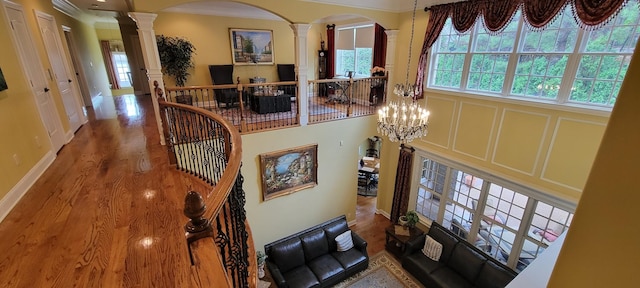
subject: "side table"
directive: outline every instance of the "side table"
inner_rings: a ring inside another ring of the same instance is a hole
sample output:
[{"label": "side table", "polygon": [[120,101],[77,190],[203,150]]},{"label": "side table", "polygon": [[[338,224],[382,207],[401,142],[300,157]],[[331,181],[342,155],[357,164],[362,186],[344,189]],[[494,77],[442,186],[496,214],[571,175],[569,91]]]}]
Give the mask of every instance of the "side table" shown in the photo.
[{"label": "side table", "polygon": [[409,241],[414,239],[424,234],[424,231],[418,228],[408,228],[409,236],[395,234],[396,225],[391,225],[385,229],[386,239],[386,250],[395,255],[399,259],[401,258],[403,253],[405,249],[405,244]]}]

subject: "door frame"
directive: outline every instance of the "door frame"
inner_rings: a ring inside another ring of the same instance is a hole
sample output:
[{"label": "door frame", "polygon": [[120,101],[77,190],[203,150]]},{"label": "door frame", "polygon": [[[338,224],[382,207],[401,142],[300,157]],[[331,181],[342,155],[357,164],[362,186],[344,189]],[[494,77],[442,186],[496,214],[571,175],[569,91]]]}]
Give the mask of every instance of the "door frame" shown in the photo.
[{"label": "door frame", "polygon": [[74,35],[73,36],[72,28],[64,25],[62,25],[63,31],[70,55],[73,69],[76,75],[77,84],[79,87],[81,94],[81,99],[85,107],[89,107],[93,105],[92,104],[90,92],[84,69],[80,64],[81,60],[78,55],[78,53]]},{"label": "door frame", "polygon": [[[42,26],[40,23],[40,18],[51,22],[54,37],[55,45],[59,51],[63,69],[66,77],[70,81],[73,77],[71,75],[70,62],[70,58],[67,54],[67,52],[62,44],[62,38],[60,35],[60,30],[55,17],[45,12],[34,9],[36,20],[47,54],[50,64],[53,70],[53,64],[51,60],[52,56],[46,48],[46,44],[47,42],[42,33]],[[69,141],[73,138],[74,134],[83,124],[87,122],[87,119],[82,108],[82,101],[79,93],[79,89],[76,83],[71,82],[69,83],[69,87],[73,103],[71,108],[66,105],[63,105],[65,109],[73,109],[79,119],[76,125],[69,120],[70,131],[67,131],[67,141]],[[61,98],[65,97],[62,92],[61,87],[57,84],[59,80],[55,79],[56,85],[60,94]],[[65,103],[65,99],[61,99],[63,103]]]},{"label": "door frame", "polygon": [[[52,152],[57,153],[65,144],[64,129],[61,120],[60,115],[50,91],[46,84],[44,89],[49,90],[44,92],[49,97],[48,101],[51,101],[51,111],[44,111],[40,104],[36,91],[37,87],[33,84],[32,73],[40,74],[42,79],[47,81],[45,70],[42,64],[40,56],[36,48],[33,36],[30,31],[24,35],[28,38],[27,42],[33,48],[33,52],[35,59],[27,59],[17,43],[18,41],[15,37],[15,30],[10,33],[11,40],[11,44],[17,52],[22,73],[27,82],[27,86],[31,86],[31,93],[42,124],[46,131]],[[20,4],[8,0],[0,1],[0,6],[2,6],[2,11],[6,16],[6,21],[7,27],[13,27],[6,8],[14,9],[21,12],[27,29],[30,30],[24,7]],[[48,132],[46,120],[52,121],[54,126],[60,131],[59,139],[55,139]],[[29,61],[35,61],[34,67],[40,67],[35,71],[31,71],[26,64]],[[47,118],[47,112],[52,113],[52,119]]]}]

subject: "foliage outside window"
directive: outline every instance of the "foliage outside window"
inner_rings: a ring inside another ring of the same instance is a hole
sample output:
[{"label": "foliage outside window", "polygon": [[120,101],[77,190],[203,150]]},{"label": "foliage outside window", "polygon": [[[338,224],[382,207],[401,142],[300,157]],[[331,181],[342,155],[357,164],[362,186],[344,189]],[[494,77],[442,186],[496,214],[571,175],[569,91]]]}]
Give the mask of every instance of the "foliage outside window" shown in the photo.
[{"label": "foliage outside window", "polygon": [[373,66],[373,41],[374,37],[372,24],[358,26],[344,27],[338,29],[336,51],[336,75],[347,75],[349,71],[354,71],[356,75],[368,77],[370,74],[370,70]]},{"label": "foliage outside window", "polygon": [[433,156],[419,151],[414,178],[419,178],[416,189],[412,190],[412,198],[415,202],[410,202],[410,209],[415,209],[419,214],[441,224],[495,258],[518,271],[522,271],[568,228],[573,216],[569,211],[574,209],[565,203],[554,203],[541,193],[525,187],[511,187],[510,182],[481,172],[475,171],[460,164],[440,159],[434,161]]},{"label": "foliage outside window", "polygon": [[592,31],[586,31],[578,27],[573,18],[570,5],[551,23],[541,31],[531,30],[518,12],[502,32],[495,35],[487,34],[480,19],[470,31],[460,34],[453,28],[450,18],[446,23],[438,39],[431,52],[430,66],[427,84],[429,88],[451,90],[496,96],[511,97],[561,104],[575,104],[591,107],[597,106],[609,108],[614,105],[640,33],[640,12],[634,2],[622,9],[619,14],[601,27]]}]

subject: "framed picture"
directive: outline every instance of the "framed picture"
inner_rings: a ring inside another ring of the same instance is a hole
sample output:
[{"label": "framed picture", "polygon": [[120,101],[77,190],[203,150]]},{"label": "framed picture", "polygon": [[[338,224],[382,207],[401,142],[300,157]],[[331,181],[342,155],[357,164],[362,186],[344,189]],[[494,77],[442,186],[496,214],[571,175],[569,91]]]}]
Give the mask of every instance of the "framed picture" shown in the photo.
[{"label": "framed picture", "polygon": [[259,30],[237,29],[230,28],[232,56],[234,65],[252,65],[257,64],[274,65],[273,37],[273,32],[270,30]]},{"label": "framed picture", "polygon": [[260,166],[262,177],[262,183],[263,197],[264,201],[277,197],[293,193],[303,189],[313,187],[317,185],[317,144],[313,144],[264,154],[260,154]]},{"label": "framed picture", "polygon": [[2,91],[8,89],[8,87],[5,79],[1,69],[0,70],[0,91]]}]

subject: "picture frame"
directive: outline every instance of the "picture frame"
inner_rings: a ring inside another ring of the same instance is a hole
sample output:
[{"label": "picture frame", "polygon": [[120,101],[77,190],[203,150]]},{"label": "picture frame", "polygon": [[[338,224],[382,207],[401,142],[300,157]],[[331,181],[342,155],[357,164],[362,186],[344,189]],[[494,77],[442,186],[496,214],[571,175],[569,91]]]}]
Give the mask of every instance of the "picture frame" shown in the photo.
[{"label": "picture frame", "polygon": [[277,197],[287,195],[305,189],[313,187],[317,185],[317,144],[311,144],[268,153],[260,154],[260,167],[262,183],[263,200],[266,201]]},{"label": "picture frame", "polygon": [[274,65],[273,33],[272,30],[258,30],[229,28],[233,65]]}]

